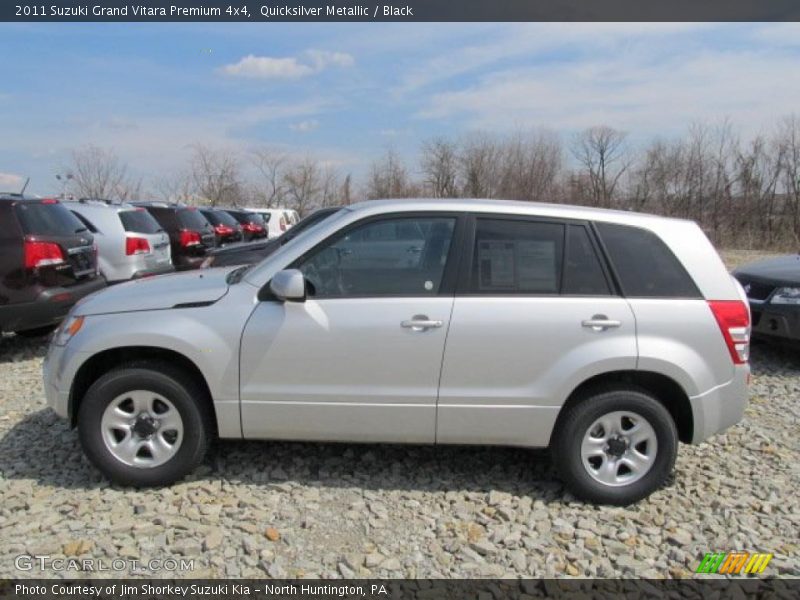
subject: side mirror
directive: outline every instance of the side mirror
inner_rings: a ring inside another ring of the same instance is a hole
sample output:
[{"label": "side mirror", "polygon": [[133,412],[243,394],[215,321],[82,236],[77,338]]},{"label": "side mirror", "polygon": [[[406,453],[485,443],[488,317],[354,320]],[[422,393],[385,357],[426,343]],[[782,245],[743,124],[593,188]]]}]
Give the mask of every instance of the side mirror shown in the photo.
[{"label": "side mirror", "polygon": [[301,271],[297,269],[287,269],[281,271],[274,275],[270,283],[270,290],[278,300],[303,302],[306,298],[306,281]]}]

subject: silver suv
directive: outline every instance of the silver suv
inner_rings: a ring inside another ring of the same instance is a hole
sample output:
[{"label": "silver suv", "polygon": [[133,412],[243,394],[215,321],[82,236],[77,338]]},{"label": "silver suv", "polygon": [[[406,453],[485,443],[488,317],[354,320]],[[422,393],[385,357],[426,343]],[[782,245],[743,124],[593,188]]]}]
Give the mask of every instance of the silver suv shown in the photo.
[{"label": "silver suv", "polygon": [[91,231],[98,248],[98,265],[100,272],[110,283],[175,271],[171,259],[169,238],[155,219],[143,208],[121,203],[115,203],[105,200],[82,199],[77,201],[66,201],[62,203]]},{"label": "silver suv", "polygon": [[548,447],[564,481],[575,495],[593,502],[626,504],[645,497],[662,484],[674,467],[678,441],[697,443],[741,420],[747,400],[749,315],[744,295],[701,230],[692,222],[630,213],[556,205],[493,201],[370,201],[348,207],[311,227],[257,265],[182,274],[118,285],[77,304],[54,337],[43,369],[49,406],[76,425],[86,455],[110,479],[126,485],[162,485],[183,477],[200,463],[212,438],[497,445]]}]

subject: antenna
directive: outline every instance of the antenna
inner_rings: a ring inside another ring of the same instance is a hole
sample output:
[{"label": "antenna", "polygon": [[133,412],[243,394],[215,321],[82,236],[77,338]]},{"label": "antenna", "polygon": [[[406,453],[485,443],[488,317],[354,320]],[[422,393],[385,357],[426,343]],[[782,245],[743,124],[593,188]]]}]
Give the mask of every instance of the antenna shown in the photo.
[{"label": "antenna", "polygon": [[20,192],[20,195],[24,195],[24,193],[30,181],[30,177],[28,177]]}]

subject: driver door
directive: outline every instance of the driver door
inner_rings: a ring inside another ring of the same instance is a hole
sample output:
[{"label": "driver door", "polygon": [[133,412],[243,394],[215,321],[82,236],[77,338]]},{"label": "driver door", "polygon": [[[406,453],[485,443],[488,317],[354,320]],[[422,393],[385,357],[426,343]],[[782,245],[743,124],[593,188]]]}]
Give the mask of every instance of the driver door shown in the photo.
[{"label": "driver door", "polygon": [[243,333],[241,356],[241,411],[244,436],[250,438],[433,443],[435,439],[437,394],[445,340],[452,310],[455,273],[452,257],[459,218],[455,215],[436,213],[411,216],[382,216],[357,223],[336,234],[291,266],[302,270],[307,282],[307,299],[303,302],[264,301],[257,306]]}]

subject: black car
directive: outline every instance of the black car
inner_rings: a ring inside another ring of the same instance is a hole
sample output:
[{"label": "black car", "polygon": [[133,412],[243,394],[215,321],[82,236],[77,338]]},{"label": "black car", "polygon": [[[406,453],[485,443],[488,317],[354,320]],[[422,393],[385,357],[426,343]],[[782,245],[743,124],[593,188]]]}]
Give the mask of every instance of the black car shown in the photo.
[{"label": "black car", "polygon": [[232,216],[227,212],[223,210],[215,208],[201,208],[200,211],[213,227],[215,233],[217,246],[243,241],[243,232],[242,225]]},{"label": "black car", "polygon": [[244,210],[236,209],[223,209],[241,224],[243,231],[243,235],[244,241],[251,241],[257,239],[267,238],[268,233],[266,225],[262,218],[259,214]]},{"label": "black car", "polygon": [[25,197],[18,194],[0,194],[0,331],[13,332],[28,336],[45,335],[58,324],[77,300],[105,286],[105,280],[98,275],[96,247],[91,234],[72,212],[57,200]]},{"label": "black car", "polygon": [[800,342],[800,255],[796,254],[763,260],[740,267],[734,271],[734,275],[742,285],[748,297],[752,315],[752,332],[755,337],[792,342]]},{"label": "black car", "polygon": [[246,243],[234,244],[208,252],[208,256],[202,265],[203,268],[228,266],[257,263],[313,225],[339,211],[341,207],[329,207],[319,209],[308,215],[287,231],[278,237],[267,240],[262,240]]},{"label": "black car", "polygon": [[177,270],[184,270],[198,268],[206,257],[207,250],[212,249],[216,246],[216,238],[214,230],[210,223],[196,207],[162,202],[130,202],[130,204],[143,207],[154,217],[169,236],[173,264]]}]

